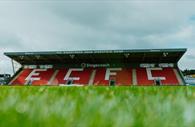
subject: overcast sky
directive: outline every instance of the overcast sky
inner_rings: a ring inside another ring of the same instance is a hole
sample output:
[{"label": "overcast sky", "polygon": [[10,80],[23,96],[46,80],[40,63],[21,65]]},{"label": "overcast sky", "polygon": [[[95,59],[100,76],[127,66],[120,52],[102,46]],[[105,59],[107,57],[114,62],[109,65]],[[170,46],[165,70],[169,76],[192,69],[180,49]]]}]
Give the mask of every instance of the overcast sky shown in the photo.
[{"label": "overcast sky", "polygon": [[122,2],[114,1],[110,0],[108,1],[95,0],[97,1],[81,0],[33,0],[35,1],[27,0],[0,0],[0,73],[11,73],[11,60],[3,56],[3,52],[18,51],[46,51],[69,50],[98,49],[128,49],[161,48],[188,48],[188,51],[179,63],[180,68],[183,69],[188,68],[195,69],[195,1],[177,0],[168,1],[160,0],[150,0],[147,2],[135,0],[122,0]]}]

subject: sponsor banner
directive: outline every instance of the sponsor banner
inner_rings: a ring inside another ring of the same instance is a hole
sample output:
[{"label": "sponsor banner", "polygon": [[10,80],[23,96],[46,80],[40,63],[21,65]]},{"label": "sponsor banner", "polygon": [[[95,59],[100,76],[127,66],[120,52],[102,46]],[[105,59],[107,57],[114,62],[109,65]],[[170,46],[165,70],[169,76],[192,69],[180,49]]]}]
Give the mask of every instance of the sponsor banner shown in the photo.
[{"label": "sponsor banner", "polygon": [[143,63],[139,65],[141,66],[139,67],[144,68],[153,68],[157,67],[164,68],[170,67],[174,67],[174,64],[172,63],[167,63],[153,64]]},{"label": "sponsor banner", "polygon": [[88,67],[86,68],[93,67],[91,68],[104,67],[110,67],[110,64],[92,64],[86,63],[82,63],[81,66],[83,68]]},{"label": "sponsor banner", "polygon": [[43,69],[48,69],[53,68],[53,65],[24,65],[24,68],[27,69],[38,69],[36,68]]}]

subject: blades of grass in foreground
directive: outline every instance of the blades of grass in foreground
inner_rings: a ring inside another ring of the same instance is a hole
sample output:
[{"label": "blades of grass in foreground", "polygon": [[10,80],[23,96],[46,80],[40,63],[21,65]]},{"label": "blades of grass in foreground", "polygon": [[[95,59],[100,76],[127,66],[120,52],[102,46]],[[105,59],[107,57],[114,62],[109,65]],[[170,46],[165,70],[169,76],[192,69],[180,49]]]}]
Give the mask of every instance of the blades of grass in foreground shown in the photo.
[{"label": "blades of grass in foreground", "polygon": [[195,87],[123,87],[12,87],[0,87],[0,126],[5,127],[9,126],[24,127],[34,127],[32,126],[41,127],[68,126],[74,126],[84,127],[89,126],[93,127],[100,126],[102,127],[107,126],[121,127],[138,126],[136,127],[145,126],[156,127],[161,126],[168,127],[166,126],[182,127],[186,126],[191,127],[195,126]]}]

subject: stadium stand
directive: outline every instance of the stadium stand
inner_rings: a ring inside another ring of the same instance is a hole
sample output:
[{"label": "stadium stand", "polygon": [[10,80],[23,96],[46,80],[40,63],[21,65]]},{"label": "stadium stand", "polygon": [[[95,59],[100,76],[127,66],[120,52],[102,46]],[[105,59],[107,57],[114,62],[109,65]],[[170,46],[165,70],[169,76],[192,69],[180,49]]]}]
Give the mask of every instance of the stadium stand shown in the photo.
[{"label": "stadium stand", "polygon": [[109,86],[115,85],[119,86],[142,85],[185,85],[184,79],[179,69],[178,68],[177,64],[180,59],[186,51],[186,49],[147,49],[145,50],[104,50],[72,51],[50,52],[13,52],[5,53],[5,55],[16,61],[22,65],[22,67],[12,79],[9,83],[9,85],[35,85],[33,86],[42,85],[66,85],[77,84],[84,85]]}]

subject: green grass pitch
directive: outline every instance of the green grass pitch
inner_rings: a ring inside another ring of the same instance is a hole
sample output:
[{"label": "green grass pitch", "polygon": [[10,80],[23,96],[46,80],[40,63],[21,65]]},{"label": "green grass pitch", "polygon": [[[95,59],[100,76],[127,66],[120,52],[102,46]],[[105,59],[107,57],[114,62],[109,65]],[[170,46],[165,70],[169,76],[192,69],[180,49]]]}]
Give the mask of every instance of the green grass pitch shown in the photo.
[{"label": "green grass pitch", "polygon": [[2,86],[0,89],[0,127],[72,127],[119,127],[139,127],[143,126],[148,127],[194,127],[195,123],[195,87],[174,86],[160,87],[95,87],[46,87],[48,86],[40,87],[18,87]]}]

